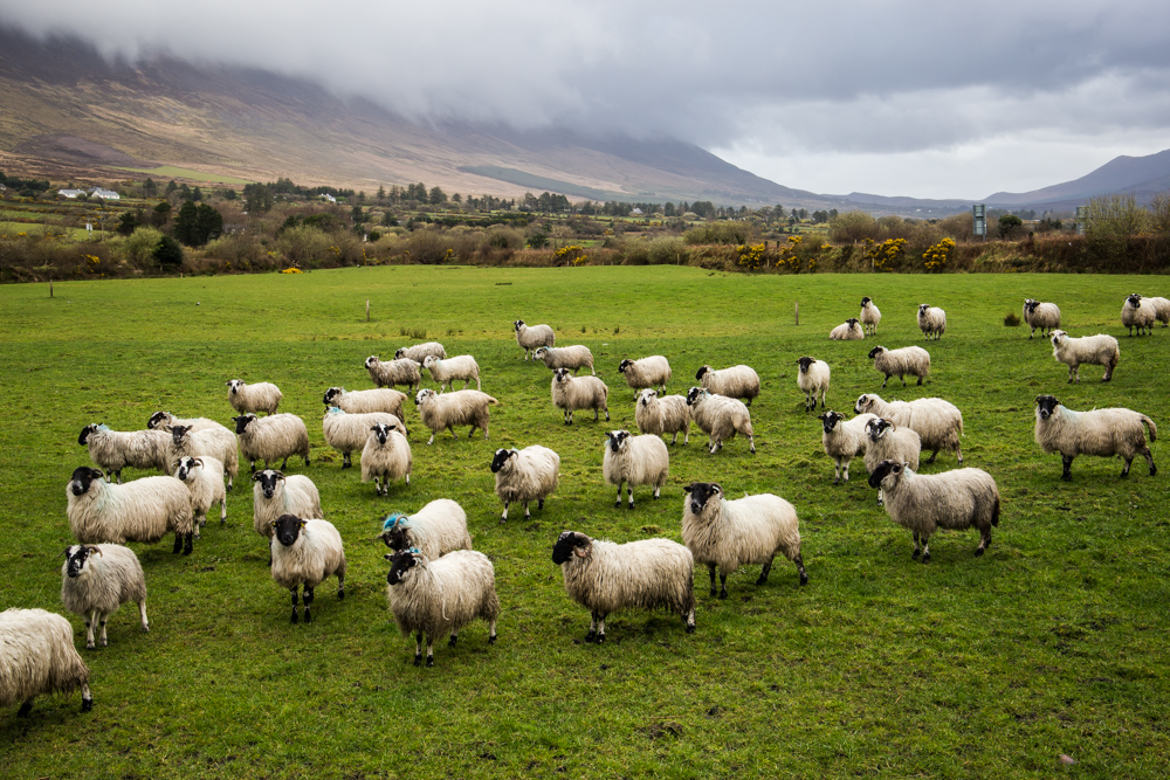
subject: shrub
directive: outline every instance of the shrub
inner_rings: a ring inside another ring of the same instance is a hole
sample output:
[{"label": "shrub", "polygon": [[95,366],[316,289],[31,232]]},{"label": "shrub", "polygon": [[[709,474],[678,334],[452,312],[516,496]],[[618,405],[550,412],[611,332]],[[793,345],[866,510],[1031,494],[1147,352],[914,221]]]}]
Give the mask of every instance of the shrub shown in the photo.
[{"label": "shrub", "polygon": [[179,266],[183,260],[183,251],[181,246],[178,241],[171,237],[166,235],[161,235],[153,251],[153,257],[164,269]]},{"label": "shrub", "polygon": [[877,222],[870,214],[860,211],[850,211],[839,215],[830,222],[830,238],[833,242],[850,244],[867,240],[876,240],[879,234],[879,228]]},{"label": "shrub", "polygon": [[153,227],[139,226],[130,236],[126,238],[122,245],[125,258],[129,263],[135,267],[143,269],[148,268],[157,263],[156,252],[163,234]]},{"label": "shrub", "polygon": [[923,254],[924,266],[928,271],[934,271],[944,269],[953,256],[956,248],[956,243],[954,239],[948,237],[941,240],[927,249]]},{"label": "shrub", "polygon": [[1013,312],[1009,312],[1004,318],[1004,325],[1010,327],[1015,327],[1019,325],[1021,321],[1019,316]]},{"label": "shrub", "polygon": [[659,237],[651,241],[647,249],[649,264],[672,264],[680,265],[688,263],[690,254],[683,239],[676,237]]},{"label": "shrub", "polygon": [[682,240],[691,245],[716,244],[745,244],[752,232],[750,224],[743,222],[722,221],[698,226],[685,232]]}]

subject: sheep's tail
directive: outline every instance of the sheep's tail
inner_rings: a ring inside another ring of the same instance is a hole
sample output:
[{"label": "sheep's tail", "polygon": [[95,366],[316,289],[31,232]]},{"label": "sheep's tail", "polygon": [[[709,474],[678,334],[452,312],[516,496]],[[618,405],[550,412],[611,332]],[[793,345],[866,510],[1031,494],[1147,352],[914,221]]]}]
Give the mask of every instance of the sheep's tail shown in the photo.
[{"label": "sheep's tail", "polygon": [[1141,415],[1140,419],[1144,422],[1148,429],[1149,437],[1149,442],[1155,442],[1157,430],[1154,421],[1146,415]]},{"label": "sheep's tail", "polygon": [[500,402],[496,398],[489,396],[488,396],[487,400],[489,404],[499,404]]},{"label": "sheep's tail", "polygon": [[997,496],[994,501],[991,518],[991,522],[992,526],[998,527],[1000,511],[1000,498]]}]

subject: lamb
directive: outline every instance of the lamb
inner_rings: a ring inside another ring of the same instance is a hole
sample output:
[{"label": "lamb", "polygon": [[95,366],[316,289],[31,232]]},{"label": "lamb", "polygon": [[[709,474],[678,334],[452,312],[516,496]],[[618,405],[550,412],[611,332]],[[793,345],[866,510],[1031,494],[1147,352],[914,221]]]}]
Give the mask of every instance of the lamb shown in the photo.
[{"label": "lamb", "polygon": [[270,541],[271,573],[277,584],[290,590],[292,597],[291,623],[298,623],[297,599],[299,587],[303,585],[302,600],[305,624],[311,622],[310,606],[314,598],[314,588],[327,578],[335,575],[338,580],[338,600],[344,599],[344,586],[346,562],[341,536],[333,524],[323,519],[304,519],[292,514],[283,514],[272,523],[273,533]]},{"label": "lamb", "polygon": [[74,470],[66,488],[68,517],[72,533],[81,544],[89,544],[106,542],[121,544],[127,541],[155,543],[167,532],[175,533],[173,553],[191,554],[193,542],[193,512],[189,491],[181,481],[171,476],[152,476],[117,484],[108,483],[99,469],[80,467]]},{"label": "lamb", "polygon": [[572,425],[573,411],[578,410],[590,409],[594,410],[594,422],[598,421],[599,411],[605,411],[605,420],[609,421],[610,417],[607,404],[608,388],[603,381],[595,376],[574,377],[567,368],[557,368],[554,373],[551,384],[551,394],[554,405],[563,410],[564,425]]},{"label": "lamb", "polygon": [[301,517],[323,517],[318,489],[309,477],[302,475],[285,475],[278,470],[266,469],[253,474],[253,509],[254,531],[268,539],[272,537],[275,522],[282,514],[291,514]]},{"label": "lamb", "polygon": [[458,503],[450,499],[434,499],[410,516],[394,513],[385,517],[381,537],[385,544],[395,551],[407,550],[414,547],[431,560],[456,550],[472,549],[472,541],[467,528],[466,513]]},{"label": "lamb", "polygon": [[1063,330],[1057,329],[1050,332],[1054,359],[1068,365],[1068,383],[1079,382],[1079,364],[1097,364],[1106,367],[1101,381],[1106,382],[1111,380],[1113,371],[1120,360],[1120,351],[1117,339],[1112,336],[1105,334],[1076,338],[1070,336]]},{"label": "lamb", "polygon": [[325,407],[336,407],[344,412],[353,414],[383,412],[394,415],[401,420],[403,418],[402,407],[407,397],[403,392],[390,388],[379,388],[357,391],[347,391],[342,387],[329,387],[324,394],[323,401]]},{"label": "lamb", "polygon": [[607,483],[618,486],[615,508],[621,508],[622,483],[627,483],[628,508],[634,509],[633,489],[634,485],[654,485],[653,498],[658,499],[663,485],[669,473],[669,454],[665,444],[659,436],[650,434],[633,436],[626,430],[608,431],[603,460],[603,475]]},{"label": "lamb", "polygon": [[420,363],[408,358],[401,358],[383,362],[376,355],[371,355],[365,360],[365,365],[372,380],[378,387],[404,385],[408,387],[412,393],[416,391],[421,381]]},{"label": "lamb", "polygon": [[1122,325],[1129,329],[1129,335],[1133,337],[1133,330],[1136,326],[1138,336],[1143,335],[1143,328],[1147,336],[1152,334],[1152,326],[1157,317],[1156,310],[1148,301],[1143,303],[1141,294],[1133,293],[1125,299],[1121,313]]},{"label": "lamb", "polygon": [[[878,418],[867,421],[865,429],[868,440],[864,460],[867,472],[871,474],[883,460],[893,460],[906,463],[912,468],[917,469],[919,465],[919,454],[921,450],[921,440],[916,431],[908,427],[898,427],[889,419]],[[879,504],[883,497],[879,490]]]},{"label": "lamb", "polygon": [[560,348],[541,346],[534,351],[533,356],[535,360],[541,360],[549,369],[566,368],[572,369],[575,375],[581,367],[589,367],[591,374],[596,374],[592,352],[585,345],[574,345]]},{"label": "lamb", "polygon": [[1029,339],[1032,339],[1036,330],[1040,328],[1042,335],[1048,335],[1054,330],[1060,327],[1061,321],[1060,309],[1055,303],[1043,302],[1029,298],[1024,301],[1023,312],[1023,319],[1030,328]]},{"label": "lamb", "polygon": [[66,549],[64,562],[61,569],[62,579],[61,597],[65,607],[72,612],[83,617],[87,630],[86,649],[96,648],[94,630],[100,623],[100,640],[102,648],[108,646],[107,619],[124,603],[133,601],[138,604],[142,631],[150,631],[146,611],[146,586],[143,570],[135,553],[125,546],[114,544],[96,545],[73,545]]},{"label": "lamb", "polygon": [[276,385],[266,382],[257,383],[249,385],[239,379],[232,379],[225,383],[229,388],[228,399],[233,409],[242,414],[263,412],[267,414],[274,414],[277,409],[282,398],[282,393]]},{"label": "lamb", "polygon": [[708,364],[699,368],[695,376],[696,380],[711,393],[744,400],[746,405],[750,406],[753,399],[760,394],[760,379],[755,370],[748,366],[741,364],[720,370],[714,370]]},{"label": "lamb", "polygon": [[422,663],[422,642],[425,634],[427,650],[426,667],[434,666],[433,642],[450,633],[449,646],[455,646],[459,631],[478,617],[489,622],[489,645],[497,641],[496,625],[499,612],[499,601],[496,593],[494,567],[485,554],[472,550],[455,550],[434,560],[417,551],[406,550],[383,556],[392,564],[387,576],[387,598],[389,607],[403,636],[416,633],[415,665]]},{"label": "lamb", "polygon": [[831,371],[829,365],[824,361],[805,355],[797,360],[798,369],[797,380],[798,387],[806,394],[805,405],[806,411],[814,411],[817,405],[816,396],[820,393],[820,404],[823,409],[825,405],[825,397],[830,384]]},{"label": "lamb", "polygon": [[414,401],[418,407],[422,421],[432,432],[428,445],[433,443],[435,434],[444,429],[449,430],[454,438],[458,438],[453,426],[467,424],[471,426],[468,435],[469,440],[476,428],[482,429],[485,441],[488,437],[488,427],[490,415],[490,405],[499,403],[497,399],[481,391],[466,389],[442,394],[438,394],[432,389],[426,388],[418,391]]},{"label": "lamb", "polygon": [[221,426],[199,430],[195,430],[183,425],[175,425],[170,428],[171,440],[167,448],[167,470],[173,471],[182,457],[212,457],[221,462],[228,479],[227,488],[231,489],[234,484],[234,477],[238,474],[239,462],[238,443],[235,434],[230,430]]},{"label": "lamb", "polygon": [[364,448],[369,438],[372,426],[379,423],[389,426],[396,426],[399,431],[405,430],[399,417],[392,413],[384,412],[348,413],[335,406],[328,409],[322,419],[322,429],[326,444],[343,454],[342,469],[352,467],[351,452]]},{"label": "lamb", "polygon": [[1157,471],[1142,426],[1148,428],[1149,442],[1156,441],[1156,427],[1154,421],[1144,414],[1124,408],[1109,408],[1078,412],[1065,407],[1053,395],[1038,395],[1035,400],[1037,405],[1034,439],[1046,453],[1061,452],[1063,465],[1062,480],[1071,480],[1070,466],[1076,455],[1083,454],[1111,457],[1118,454],[1126,461],[1120,476],[1127,477],[1133,458],[1139,453],[1147,459],[1151,478]]},{"label": "lamb", "polygon": [[65,617],[40,609],[26,609],[10,608],[0,613],[0,706],[6,707],[21,701],[18,717],[28,717],[35,695],[54,692],[69,692],[80,687],[82,694],[82,712],[92,711],[93,701],[88,683],[90,671],[74,646],[72,626]]},{"label": "lamb", "polygon": [[829,335],[830,340],[864,340],[865,333],[857,318],[848,318],[846,321],[832,329]]},{"label": "lamb", "polygon": [[943,309],[925,304],[919,304],[917,318],[919,328],[927,339],[940,339],[946,330],[946,315]]},{"label": "lamb", "polygon": [[637,360],[623,359],[620,363],[618,369],[623,375],[628,386],[637,392],[644,388],[657,388],[660,393],[665,393],[665,388],[671,377],[671,369],[666,357],[659,355],[651,355]]},{"label": "lamb", "polygon": [[879,345],[870,350],[868,357],[874,360],[874,368],[885,375],[882,385],[884,389],[890,377],[897,375],[905,387],[904,374],[918,377],[917,385],[922,385],[930,370],[930,357],[927,351],[917,346],[912,346],[891,350]]},{"label": "lamb", "polygon": [[551,326],[544,324],[529,326],[522,320],[518,320],[513,323],[517,343],[524,352],[524,359],[528,360],[536,348],[541,346],[550,347],[555,346],[555,334]]},{"label": "lamb", "polygon": [[659,396],[655,389],[645,388],[640,392],[635,411],[635,420],[640,432],[644,434],[653,434],[665,436],[668,432],[673,434],[671,444],[676,444],[678,432],[684,433],[684,446],[689,442],[689,430],[691,421],[690,408],[687,404],[685,396],[677,395]]},{"label": "lamb", "polygon": [[303,458],[305,467],[311,464],[307,429],[303,420],[296,415],[288,413],[274,414],[258,419],[255,414],[249,413],[232,418],[235,422],[241,451],[250,463],[251,472],[256,472],[256,460],[264,460],[266,466],[281,458],[281,471],[287,467],[287,459],[292,455],[299,455]]},{"label": "lamb", "polygon": [[959,464],[963,462],[959,437],[963,434],[963,421],[961,411],[951,403],[940,398],[922,398],[907,402],[897,401],[886,402],[877,394],[862,394],[856,401],[854,409],[857,413],[871,413],[889,420],[900,428],[910,428],[920,436],[922,448],[932,450],[928,463],[934,462],[939,450],[955,451]]},{"label": "lamb", "polygon": [[886,511],[894,522],[912,531],[914,542],[913,558],[920,558],[923,563],[930,561],[929,538],[937,528],[960,530],[976,527],[982,537],[974,555],[980,556],[991,543],[991,527],[998,526],[1000,511],[1000,495],[994,479],[984,470],[973,468],[963,468],[932,475],[918,475],[907,463],[887,459],[879,463],[869,478],[869,486],[881,489],[884,495]]},{"label": "lamb", "polygon": [[218,422],[206,417],[181,418],[165,411],[157,411],[147,420],[147,428],[165,431],[169,431],[175,426],[182,425],[193,431],[199,431],[209,429],[220,429],[230,434],[230,430]]},{"label": "lamb", "polygon": [[454,380],[461,380],[465,382],[464,389],[468,388],[471,380],[477,381],[477,390],[481,389],[478,364],[472,355],[460,355],[443,360],[431,355],[425,358],[423,366],[428,369],[434,381],[438,382],[442,390],[450,390]]},{"label": "lamb", "polygon": [[668,539],[654,538],[617,544],[607,540],[593,539],[583,533],[563,531],[552,549],[552,561],[561,567],[565,590],[570,597],[591,611],[591,624],[584,641],[602,643],[606,640],[605,623],[608,614],[624,608],[654,609],[664,607],[678,614],[684,620],[686,633],[695,632],[695,603],[693,589],[693,556],[686,547]]},{"label": "lamb", "polygon": [[530,519],[529,502],[536,500],[538,510],[542,510],[545,498],[555,490],[559,477],[560,456],[551,449],[538,445],[532,445],[521,450],[514,449],[498,449],[495,453],[490,467],[495,476],[495,492],[505,505],[499,521],[506,522],[509,504],[513,502],[523,502],[526,521]]},{"label": "lamb", "polygon": [[1170,324],[1170,299],[1163,297],[1149,297],[1144,299],[1143,306],[1152,306],[1155,313],[1155,319],[1159,321],[1166,327]]},{"label": "lamb", "polygon": [[864,327],[865,334],[876,335],[877,327],[881,319],[881,313],[870,297],[866,296],[861,301],[861,309],[859,318]]},{"label": "lamb", "polygon": [[846,422],[843,414],[828,409],[818,417],[822,422],[822,442],[825,453],[834,460],[835,470],[834,484],[849,480],[849,464],[854,457],[865,454],[868,442],[866,427],[869,421],[878,419],[876,415],[868,413],[859,414]]},{"label": "lamb", "polygon": [[426,357],[432,355],[440,359],[445,359],[447,355],[444,347],[441,343],[432,341],[418,344],[411,346],[398,348],[395,353],[395,360],[405,359],[409,359],[421,365],[424,361]]},{"label": "lamb", "polygon": [[81,430],[78,439],[78,445],[87,446],[91,460],[106,471],[107,475],[120,483],[121,470],[128,465],[135,468],[167,470],[167,444],[170,437],[165,431],[145,430],[124,432],[112,430],[104,424],[90,423]]},{"label": "lamb", "polygon": [[807,584],[808,578],[803,562],[797,516],[794,507],[786,500],[770,493],[751,495],[727,501],[719,483],[693,483],[686,486],[682,522],[682,539],[698,564],[707,564],[710,580],[710,596],[716,596],[715,582],[717,568],[720,581],[719,599],[727,599],[726,578],[742,565],[762,564],[762,570],[755,584],[762,585],[766,582],[776,553],[782,553],[797,566],[800,586]]},{"label": "lamb", "polygon": [[207,512],[214,503],[219,502],[221,526],[226,520],[226,496],[222,462],[210,456],[203,456],[196,458],[186,456],[180,460],[174,474],[189,490],[194,519],[194,532],[198,537],[200,528],[205,525]]},{"label": "lamb", "polygon": [[746,405],[739,400],[709,393],[705,388],[693,387],[688,390],[686,399],[694,421],[709,437],[708,448],[711,455],[722,448],[724,439],[731,439],[739,432],[748,438],[750,452],[755,453],[754,434],[749,411]]},{"label": "lamb", "polygon": [[366,442],[362,451],[362,482],[374,481],[377,495],[388,495],[391,480],[405,478],[405,482],[409,485],[413,462],[411,449],[400,424],[377,422],[370,428]]}]

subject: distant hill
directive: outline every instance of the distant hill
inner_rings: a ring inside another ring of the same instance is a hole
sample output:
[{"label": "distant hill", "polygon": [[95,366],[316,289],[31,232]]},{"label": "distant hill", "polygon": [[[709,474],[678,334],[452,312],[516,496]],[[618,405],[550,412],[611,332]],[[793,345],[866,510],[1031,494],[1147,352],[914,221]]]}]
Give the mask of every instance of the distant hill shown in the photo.
[{"label": "distant hill", "polygon": [[1110,194],[1132,194],[1141,203],[1148,203],[1155,194],[1170,192],[1170,149],[1142,157],[1120,156],[1080,178],[1029,192],[1021,193],[998,192],[985,199],[990,206],[1010,208],[1026,208],[1054,210],[1067,210],[1086,203],[1090,198]]}]

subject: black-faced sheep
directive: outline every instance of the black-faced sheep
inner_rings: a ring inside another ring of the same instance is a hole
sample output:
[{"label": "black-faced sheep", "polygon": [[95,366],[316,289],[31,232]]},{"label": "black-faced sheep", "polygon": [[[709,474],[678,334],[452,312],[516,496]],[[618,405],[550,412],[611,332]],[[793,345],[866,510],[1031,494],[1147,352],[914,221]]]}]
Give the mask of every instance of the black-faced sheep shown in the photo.
[{"label": "black-faced sheep", "polygon": [[1036,396],[1035,440],[1046,453],[1059,452],[1062,456],[1062,480],[1071,480],[1070,465],[1076,456],[1082,454],[1110,457],[1118,455],[1126,461],[1120,476],[1127,477],[1134,455],[1142,454],[1148,462],[1150,477],[1157,472],[1142,424],[1149,432],[1149,442],[1156,441],[1156,424],[1148,416],[1126,408],[1109,408],[1078,412],[1065,407],[1052,395]]},{"label": "black-faced sheep", "polygon": [[686,398],[691,410],[692,419],[709,437],[708,446],[709,452],[713,454],[722,448],[724,440],[732,439],[738,432],[748,438],[750,452],[755,453],[754,434],[749,411],[746,405],[737,399],[711,394],[703,387],[693,387],[688,390]]},{"label": "black-faced sheep", "polygon": [[919,464],[919,456],[921,449],[921,440],[916,431],[908,427],[899,427],[888,419],[876,418],[867,421],[865,428],[868,440],[864,460],[867,471],[872,474],[880,462],[886,459],[909,463],[912,468],[917,469]]},{"label": "black-faced sheep", "polygon": [[536,500],[538,510],[542,510],[545,498],[552,494],[558,484],[560,459],[558,454],[551,449],[538,445],[532,445],[520,450],[514,449],[498,449],[495,453],[490,467],[495,477],[495,492],[504,504],[500,522],[506,521],[510,502],[522,502],[526,520],[530,519],[529,503]]},{"label": "black-faced sheep", "polygon": [[555,346],[555,334],[551,326],[544,324],[529,326],[522,320],[518,320],[513,323],[517,343],[524,352],[524,359],[528,360],[536,348],[542,346],[551,347]]},{"label": "black-faced sheep", "polygon": [[121,470],[127,466],[144,469],[168,470],[167,448],[170,437],[166,432],[149,429],[129,432],[114,431],[104,424],[90,423],[81,430],[77,444],[87,447],[92,461],[104,469],[109,477],[120,483]]},{"label": "black-faced sheep", "polygon": [[432,341],[418,344],[411,346],[398,348],[395,353],[395,360],[406,359],[410,359],[421,365],[427,356],[433,356],[440,359],[444,359],[448,356],[442,343]]},{"label": "black-faced sheep", "polygon": [[657,388],[660,393],[665,393],[666,384],[670,381],[672,374],[668,359],[661,355],[653,355],[634,360],[626,358],[620,362],[618,369],[623,375],[628,386],[637,392],[644,388]]},{"label": "black-faced sheep", "polygon": [[329,387],[323,395],[323,402],[326,409],[334,406],[347,413],[354,414],[383,412],[391,414],[400,419],[403,418],[402,408],[407,396],[400,391],[390,388],[379,388],[357,391],[347,391],[342,387]]},{"label": "black-faced sheep", "polygon": [[194,526],[190,492],[181,481],[171,476],[152,476],[117,484],[108,483],[100,470],[84,467],[75,469],[66,487],[67,513],[72,533],[81,544],[90,544],[106,542],[121,544],[127,541],[155,543],[168,532],[175,532],[173,552],[187,554],[192,552]]},{"label": "black-faced sheep", "polygon": [[567,368],[558,368],[554,372],[551,382],[551,397],[555,406],[563,410],[564,425],[572,425],[573,411],[590,409],[594,410],[594,422],[598,421],[599,412],[604,411],[606,422],[610,419],[607,403],[608,388],[603,381],[595,376],[574,377]]},{"label": "black-faced sheep", "polygon": [[918,326],[927,339],[941,339],[946,329],[946,314],[943,309],[925,304],[920,304],[917,313]]},{"label": "black-faced sheep", "polygon": [[917,385],[922,385],[930,370],[930,356],[926,350],[917,346],[912,346],[891,350],[879,345],[870,350],[868,357],[874,360],[874,369],[884,374],[883,389],[891,376],[898,376],[905,387],[905,374],[918,377]]},{"label": "black-faced sheep", "polygon": [[147,420],[147,428],[156,430],[169,431],[175,426],[182,425],[193,431],[199,431],[207,429],[220,429],[225,432],[232,433],[229,429],[218,422],[209,418],[202,417],[182,418],[165,411],[157,411]]},{"label": "black-faced sheep", "polygon": [[881,319],[881,312],[871,298],[867,296],[861,300],[861,307],[859,318],[864,328],[865,334],[872,335],[876,335],[877,327]]},{"label": "black-faced sheep", "polygon": [[278,470],[266,469],[253,474],[254,530],[269,540],[272,536],[275,521],[283,514],[291,514],[301,517],[315,518],[323,516],[318,489],[309,477],[302,475],[285,475]]},{"label": "black-faced sheep", "polygon": [[1122,325],[1128,327],[1129,335],[1133,336],[1133,329],[1137,327],[1137,335],[1141,336],[1145,330],[1145,335],[1152,335],[1152,325],[1157,318],[1155,308],[1142,298],[1140,294],[1135,293],[1128,296],[1124,302],[1121,312]]},{"label": "black-faced sheep", "polygon": [[379,360],[378,356],[370,355],[365,361],[365,366],[371,378],[379,388],[388,386],[403,385],[407,386],[412,393],[416,391],[421,381],[420,363],[408,358],[400,358],[384,362]]},{"label": "black-faced sheep", "polygon": [[231,418],[235,421],[241,451],[250,464],[251,471],[255,473],[257,460],[264,460],[267,467],[280,458],[282,470],[286,468],[288,456],[298,455],[303,458],[305,467],[310,464],[310,453],[307,429],[303,420],[298,415],[287,413],[273,414],[260,418],[250,413]]},{"label": "black-faced sheep", "polygon": [[869,421],[878,419],[875,415],[867,413],[860,414],[847,421],[843,414],[828,409],[818,417],[822,424],[822,442],[825,453],[834,460],[835,470],[834,484],[849,480],[849,466],[852,459],[866,452],[868,441],[866,426]]},{"label": "black-faced sheep", "polygon": [[616,509],[621,507],[622,485],[627,484],[628,509],[634,509],[633,489],[634,485],[653,485],[653,499],[659,498],[661,489],[669,473],[669,453],[665,444],[659,436],[650,434],[633,436],[626,430],[608,431],[603,458],[603,475],[608,484],[617,485]]},{"label": "black-faced sheep", "polygon": [[135,601],[139,607],[140,623],[144,632],[149,630],[146,608],[146,586],[143,570],[135,553],[125,546],[114,544],[74,545],[66,549],[64,562],[61,569],[62,579],[61,597],[65,607],[72,612],[83,617],[87,630],[86,643],[87,649],[95,649],[95,628],[100,627],[100,642],[102,647],[108,646],[107,619],[124,603]]},{"label": "black-faced sheep", "polygon": [[199,536],[199,529],[206,524],[206,514],[215,502],[220,503],[220,520],[222,526],[226,518],[226,493],[224,482],[223,464],[217,459],[207,456],[196,458],[186,456],[181,458],[174,474],[189,490],[194,519],[195,535]]},{"label": "black-faced sheep", "polygon": [[304,622],[311,622],[310,606],[314,598],[314,588],[331,575],[338,578],[338,599],[343,599],[346,562],[341,536],[332,524],[322,519],[304,519],[291,514],[283,514],[272,523],[273,533],[270,543],[272,577],[279,585],[290,590],[292,595],[291,623],[298,623],[298,588],[303,585]]},{"label": "black-faced sheep", "polygon": [[433,356],[427,356],[424,360],[423,366],[430,372],[433,380],[439,384],[442,391],[451,389],[453,381],[461,380],[465,382],[464,389],[468,388],[471,380],[476,381],[477,390],[481,389],[478,364],[472,355],[460,355],[445,359],[440,359]]},{"label": "black-faced sheep", "polygon": [[820,394],[820,404],[823,409],[825,405],[825,397],[830,384],[831,370],[827,362],[805,355],[797,360],[798,368],[797,381],[798,387],[806,394],[805,405],[806,411],[816,410],[817,402],[817,395]]},{"label": "black-faced sheep", "polygon": [[258,413],[274,414],[277,409],[282,398],[282,393],[276,385],[268,382],[249,384],[239,379],[232,379],[225,383],[228,388],[228,400],[232,407],[241,414]]},{"label": "black-faced sheep", "polygon": [[593,353],[585,345],[573,345],[561,348],[542,346],[537,348],[533,354],[534,360],[541,360],[549,369],[566,368],[573,370],[574,375],[581,367],[589,367],[591,374],[595,374]]},{"label": "black-faced sheep", "polygon": [[750,406],[753,400],[760,392],[760,380],[756,371],[749,366],[741,364],[718,370],[708,365],[701,366],[697,371],[695,377],[698,382],[713,395],[719,395],[743,400],[746,405]]},{"label": "black-faced sheep", "polygon": [[445,429],[450,431],[454,439],[459,438],[453,428],[457,425],[471,425],[468,434],[469,440],[477,428],[483,431],[484,439],[488,439],[488,427],[490,416],[490,405],[500,403],[493,397],[480,391],[468,389],[440,394],[429,388],[420,389],[415,398],[423,424],[433,432],[427,444],[433,444],[435,434]]},{"label": "black-faced sheep", "polygon": [[864,331],[857,318],[848,318],[846,321],[836,326],[830,331],[829,338],[832,340],[863,340],[865,336]]},{"label": "black-faced sheep", "polygon": [[6,707],[20,701],[19,717],[27,716],[37,695],[55,692],[67,692],[80,688],[82,693],[82,712],[89,712],[94,704],[88,683],[90,671],[74,646],[72,626],[66,618],[44,610],[11,608],[0,613],[0,706]]},{"label": "black-faced sheep", "polygon": [[395,513],[388,515],[383,522],[381,538],[388,547],[396,551],[407,550],[414,547],[432,561],[454,550],[472,549],[472,541],[468,531],[466,513],[458,503],[450,499],[441,498],[433,500],[411,515]]},{"label": "black-faced sheep", "polygon": [[397,479],[404,479],[409,486],[413,463],[412,451],[400,424],[396,422],[389,424],[379,422],[371,426],[362,453],[361,463],[362,471],[362,482],[375,481],[376,495],[388,495],[391,481]]},{"label": "black-faced sheep", "polygon": [[687,404],[685,396],[677,395],[659,396],[656,390],[646,387],[640,393],[636,403],[635,420],[640,432],[644,434],[653,434],[663,436],[672,434],[671,446],[676,444],[678,433],[684,433],[684,445],[689,443],[689,430],[691,422],[690,408]]},{"label": "black-faced sheep", "polygon": [[1029,339],[1032,339],[1037,329],[1041,330],[1042,335],[1046,335],[1060,327],[1061,321],[1061,313],[1059,308],[1055,303],[1043,302],[1028,298],[1023,305],[1023,320],[1030,328]]},{"label": "black-faced sheep", "polygon": [[1118,341],[1112,336],[1105,334],[1076,338],[1069,336],[1064,330],[1052,330],[1051,337],[1054,359],[1068,365],[1068,383],[1079,382],[1079,364],[1096,364],[1104,366],[1105,371],[1101,381],[1106,382],[1111,380],[1113,371],[1119,362],[1120,352]]},{"label": "black-faced sheep", "polygon": [[879,396],[873,393],[860,395],[853,408],[857,414],[870,413],[891,421],[896,427],[912,429],[919,435],[922,449],[933,451],[926,463],[934,462],[939,451],[944,450],[955,452],[959,463],[963,461],[959,437],[963,434],[963,419],[960,410],[951,403],[940,398],[924,398],[906,402],[897,400],[886,402]]},{"label": "black-faced sheep", "polygon": [[227,488],[231,489],[234,484],[234,477],[238,474],[239,462],[238,440],[233,432],[222,426],[197,430],[181,425],[175,425],[170,428],[171,439],[167,448],[167,470],[172,472],[183,457],[211,457],[221,462],[228,481]]},{"label": "black-faced sheep", "polygon": [[352,451],[360,451],[366,446],[372,427],[377,424],[396,427],[400,432],[405,430],[399,417],[392,413],[381,412],[348,413],[336,407],[329,407],[322,419],[322,429],[326,444],[343,454],[342,469],[352,467],[351,456]]}]

